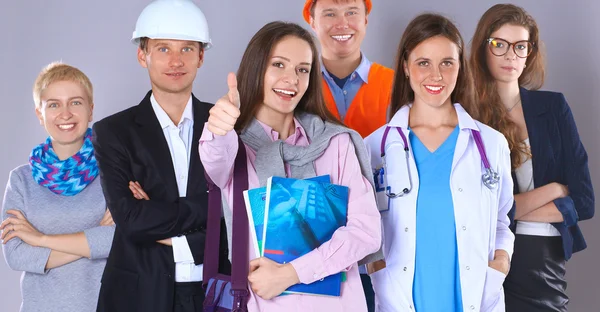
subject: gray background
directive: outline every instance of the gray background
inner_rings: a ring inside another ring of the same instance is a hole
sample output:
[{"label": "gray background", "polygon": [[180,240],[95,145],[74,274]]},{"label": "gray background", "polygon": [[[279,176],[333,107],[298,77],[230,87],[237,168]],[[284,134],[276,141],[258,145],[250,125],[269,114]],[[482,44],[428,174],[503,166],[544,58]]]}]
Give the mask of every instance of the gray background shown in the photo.
[{"label": "gray background", "polygon": [[[14,1],[2,0],[0,6],[0,31],[3,35],[0,44],[0,99],[1,103],[0,126],[3,133],[0,137],[0,187],[4,188],[10,170],[26,162],[32,147],[45,139],[46,135],[35,116],[31,92],[33,82],[40,69],[51,61],[61,60],[82,69],[91,79],[95,89],[95,120],[137,104],[150,87],[147,72],[136,62],[136,47],[129,42],[138,15],[149,0],[115,0],[93,1],[61,0]],[[600,22],[597,17],[600,12],[600,2],[589,0],[524,0],[512,2],[525,8],[537,19],[547,50],[547,82],[543,89],[563,92],[571,105],[581,136],[589,154],[592,176],[596,184],[596,197],[600,199],[600,106],[597,101],[600,97],[600,42],[599,38]],[[227,91],[226,78],[227,72],[236,70],[243,51],[252,35],[265,23],[276,19],[297,22],[307,27],[300,15],[304,0],[195,0],[207,17],[214,47],[205,54],[205,63],[199,71],[194,90],[195,95],[203,100],[213,102]],[[410,19],[424,11],[441,12],[455,21],[468,43],[479,18],[495,2],[478,0],[466,1],[425,0],[421,1],[395,0],[376,0],[369,19],[368,32],[362,48],[370,60],[392,67],[399,38]],[[589,246],[587,250],[575,255],[568,264],[568,292],[571,298],[570,311],[599,311],[600,301],[599,271],[597,265],[600,254],[600,222],[598,217],[581,224]],[[0,311],[17,311],[20,304],[19,273],[12,271],[0,260]]]}]

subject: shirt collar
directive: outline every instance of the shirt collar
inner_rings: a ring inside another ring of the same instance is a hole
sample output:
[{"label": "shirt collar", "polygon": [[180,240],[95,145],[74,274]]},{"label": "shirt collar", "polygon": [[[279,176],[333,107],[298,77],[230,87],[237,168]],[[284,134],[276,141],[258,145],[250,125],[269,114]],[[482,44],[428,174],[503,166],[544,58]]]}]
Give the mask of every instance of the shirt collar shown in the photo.
[{"label": "shirt collar", "polygon": [[151,104],[157,118],[162,129],[164,129],[170,126],[176,127],[182,124],[187,120],[188,121],[193,122],[192,99],[191,94],[187,103],[179,123],[179,125],[175,125],[168,115],[164,110],[158,103],[153,94],[152,94],[150,98]]},{"label": "shirt collar", "polygon": [[[354,71],[351,75],[358,75],[358,76],[364,83],[368,83],[368,76],[372,63],[368,60],[364,54],[365,53],[361,53],[361,61],[359,65]],[[321,71],[324,76],[329,79],[333,79],[329,73],[325,67],[322,60],[321,61]],[[340,78],[346,78],[344,77],[337,77]]]},{"label": "shirt collar", "polygon": [[[454,106],[457,113],[459,127],[461,130],[466,129],[470,129],[480,131],[476,124],[475,121],[466,111],[459,103],[455,103]],[[408,120],[410,108],[412,107],[412,103],[404,106],[397,112],[394,115],[389,122],[387,126],[395,127],[399,127],[404,129],[408,129]]]},{"label": "shirt collar", "polygon": [[[293,145],[305,146],[309,143],[304,129],[296,118],[294,118],[295,132],[288,137],[284,142],[288,144]],[[265,124],[257,119],[258,122],[263,128],[269,137],[273,141],[279,140],[279,133],[269,126]]]}]

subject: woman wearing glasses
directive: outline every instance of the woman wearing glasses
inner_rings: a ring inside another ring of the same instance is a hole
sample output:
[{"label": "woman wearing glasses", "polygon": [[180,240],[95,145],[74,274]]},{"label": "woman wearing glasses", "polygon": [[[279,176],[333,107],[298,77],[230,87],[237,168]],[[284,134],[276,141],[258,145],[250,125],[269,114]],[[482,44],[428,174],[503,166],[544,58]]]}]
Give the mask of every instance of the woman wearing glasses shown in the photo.
[{"label": "woman wearing glasses", "polygon": [[515,250],[510,272],[504,285],[507,311],[567,311],[568,298],[566,294],[565,263],[574,253],[587,247],[577,222],[591,218],[594,213],[594,196],[587,163],[587,154],[580,140],[573,117],[564,96],[560,93],[541,91],[530,91],[524,87],[536,90],[542,86],[544,79],[544,63],[540,48],[539,32],[535,20],[521,8],[513,5],[501,4],[491,7],[480,19],[472,43],[471,62],[479,96],[480,120],[503,133],[509,142],[513,170],[515,178],[515,196],[516,208],[510,212],[516,226]]},{"label": "woman wearing glasses", "polygon": [[385,268],[372,264],[369,268],[376,296],[377,311],[504,311],[502,284],[509,268],[509,258],[512,253],[514,237],[509,228],[509,219],[507,215],[513,204],[513,192],[508,145],[502,134],[475,120],[477,114],[473,99],[473,86],[462,38],[457,28],[447,19],[439,15],[425,14],[415,18],[407,27],[399,46],[391,102],[391,120],[364,140],[370,152],[375,178],[378,204],[383,219]]}]

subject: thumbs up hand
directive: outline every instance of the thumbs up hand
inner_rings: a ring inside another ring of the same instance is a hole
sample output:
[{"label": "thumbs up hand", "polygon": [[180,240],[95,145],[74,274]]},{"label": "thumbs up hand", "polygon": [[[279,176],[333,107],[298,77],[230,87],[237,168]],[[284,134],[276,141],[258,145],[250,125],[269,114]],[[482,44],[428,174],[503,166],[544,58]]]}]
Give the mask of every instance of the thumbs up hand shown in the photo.
[{"label": "thumbs up hand", "polygon": [[227,78],[227,82],[229,89],[228,93],[217,101],[215,105],[209,111],[208,125],[207,126],[209,131],[216,135],[224,136],[230,131],[234,129],[235,124],[240,115],[240,99],[237,87],[237,80],[235,74],[229,73]]}]

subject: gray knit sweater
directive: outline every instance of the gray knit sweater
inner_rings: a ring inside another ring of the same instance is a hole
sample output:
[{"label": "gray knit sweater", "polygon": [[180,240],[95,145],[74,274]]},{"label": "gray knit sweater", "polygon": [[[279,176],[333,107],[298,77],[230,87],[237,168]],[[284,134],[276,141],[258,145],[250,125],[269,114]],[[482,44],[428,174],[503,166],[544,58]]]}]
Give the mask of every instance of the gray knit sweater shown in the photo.
[{"label": "gray knit sweater", "polygon": [[22,211],[30,223],[42,233],[51,235],[84,232],[91,252],[91,259],[83,258],[57,268],[45,270],[51,249],[31,246],[15,237],[2,247],[5,260],[11,269],[24,272],[21,279],[22,303],[21,312],[43,311],[48,312],[77,312],[96,311],[97,302],[101,278],[113,239],[114,226],[98,226],[106,209],[99,176],[76,196],[64,196],[55,194],[35,182],[29,165],[23,165],[11,171],[2,206],[2,221],[7,217],[6,210],[15,209]]}]

